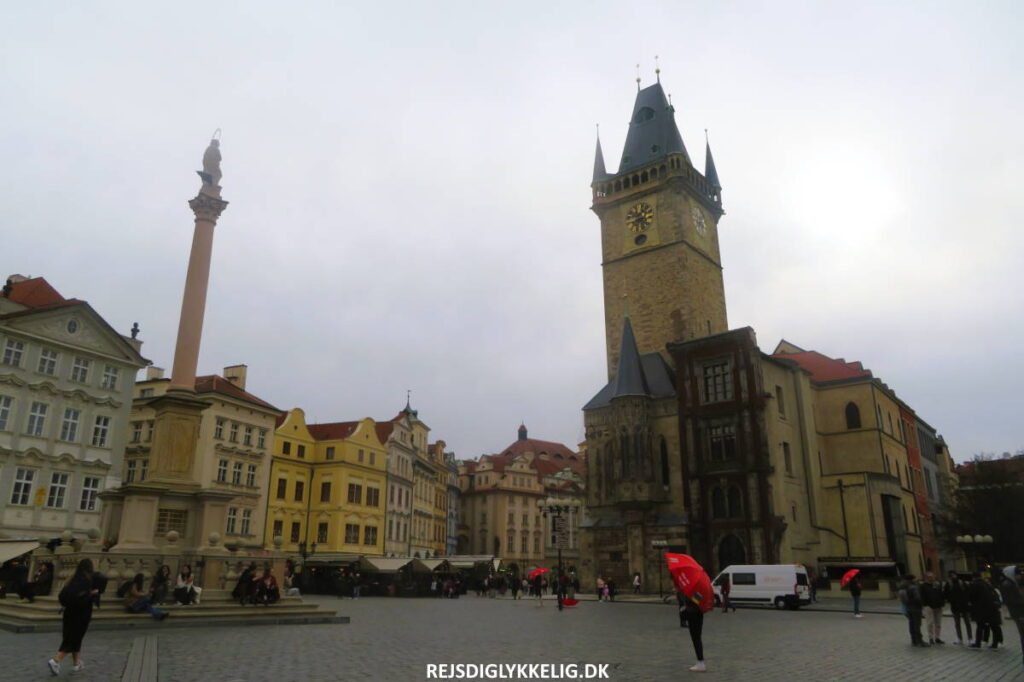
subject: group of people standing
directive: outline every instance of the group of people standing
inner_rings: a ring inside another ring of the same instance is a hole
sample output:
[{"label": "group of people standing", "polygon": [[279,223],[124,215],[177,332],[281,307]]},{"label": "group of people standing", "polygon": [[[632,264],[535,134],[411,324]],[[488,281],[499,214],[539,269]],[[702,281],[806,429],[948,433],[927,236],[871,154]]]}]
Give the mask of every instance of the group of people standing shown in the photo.
[{"label": "group of people standing", "polygon": [[599,575],[596,580],[596,592],[599,601],[613,601],[616,594],[616,584],[614,579],[605,577]]},{"label": "group of people standing", "polygon": [[[899,591],[899,597],[908,622],[912,646],[924,647],[946,644],[941,637],[943,610],[948,603],[953,616],[957,645],[967,644],[969,648],[981,648],[983,644],[990,641],[989,648],[996,649],[1003,643],[1002,620],[1002,605],[1007,605],[1010,619],[1016,624],[1024,651],[1024,597],[1021,592],[1024,581],[1020,570],[1016,565],[1003,568],[1000,580],[998,575],[988,579],[979,575],[969,578],[950,571],[947,581],[938,580],[934,574],[926,573],[924,581],[917,581],[913,575],[904,576]],[[928,642],[921,631],[922,620],[927,624]],[[972,638],[972,620],[974,624],[973,643]]]}]

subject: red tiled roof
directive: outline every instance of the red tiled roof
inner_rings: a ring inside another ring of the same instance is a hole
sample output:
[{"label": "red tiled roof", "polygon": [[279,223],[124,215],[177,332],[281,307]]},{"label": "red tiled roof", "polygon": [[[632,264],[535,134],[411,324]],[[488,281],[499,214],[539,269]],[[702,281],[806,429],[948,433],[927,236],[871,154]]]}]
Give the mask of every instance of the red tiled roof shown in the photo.
[{"label": "red tiled roof", "polygon": [[394,430],[394,422],[376,422],[376,430],[378,438],[382,444],[387,442]]},{"label": "red tiled roof", "polygon": [[861,362],[847,362],[842,359],[834,359],[814,351],[807,351],[796,353],[780,353],[770,356],[775,359],[790,360],[809,372],[813,381],[822,382],[873,377],[871,371],[864,368]]},{"label": "red tiled roof", "polygon": [[[78,299],[67,299],[57,292],[43,277],[37,277],[18,282],[12,283],[10,293],[5,296],[10,301],[25,306],[25,310],[10,312],[2,316],[5,318],[21,316],[49,309],[86,304],[86,302]],[[4,296],[1,292],[0,296]]]},{"label": "red tiled roof", "polygon": [[196,376],[195,385],[195,389],[197,393],[208,393],[213,392],[232,397],[280,412],[277,408],[248,392],[240,388],[223,377],[215,375]]},{"label": "red tiled roof", "polygon": [[359,423],[355,421],[340,422],[321,424],[313,424],[306,426],[315,440],[340,440],[349,437],[356,429]]},{"label": "red tiled roof", "polygon": [[13,283],[11,290],[7,297],[11,301],[33,308],[64,303],[68,301],[58,292],[42,277],[37,277]]}]

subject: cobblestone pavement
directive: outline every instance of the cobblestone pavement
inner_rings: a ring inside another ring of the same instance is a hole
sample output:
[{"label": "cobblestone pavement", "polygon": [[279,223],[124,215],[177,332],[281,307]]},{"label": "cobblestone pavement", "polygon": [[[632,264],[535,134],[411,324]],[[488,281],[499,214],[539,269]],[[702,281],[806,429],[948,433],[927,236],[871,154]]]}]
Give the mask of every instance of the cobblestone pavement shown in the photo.
[{"label": "cobblestone pavement", "polygon": [[[231,682],[350,680],[425,681],[427,663],[608,663],[610,680],[617,682],[676,680],[693,675],[685,669],[694,661],[688,632],[680,627],[674,605],[584,602],[559,614],[551,600],[539,607],[531,600],[490,599],[471,596],[456,600],[364,598],[356,601],[314,597],[353,619],[348,625],[273,626],[93,632],[86,636],[83,653],[88,668],[75,680],[119,680],[132,640],[142,633],[158,633],[160,682],[218,681]],[[952,680],[967,681],[1024,680],[1019,638],[1011,622],[1005,633],[1008,646],[1001,650],[969,650],[954,645],[912,650],[903,616],[871,615],[857,620],[845,613],[743,609],[726,615],[715,612],[705,618],[704,638],[709,677],[725,680]],[[50,680],[45,661],[59,642],[59,633],[17,634],[0,633],[0,680]],[[946,639],[953,640],[951,622]]]}]

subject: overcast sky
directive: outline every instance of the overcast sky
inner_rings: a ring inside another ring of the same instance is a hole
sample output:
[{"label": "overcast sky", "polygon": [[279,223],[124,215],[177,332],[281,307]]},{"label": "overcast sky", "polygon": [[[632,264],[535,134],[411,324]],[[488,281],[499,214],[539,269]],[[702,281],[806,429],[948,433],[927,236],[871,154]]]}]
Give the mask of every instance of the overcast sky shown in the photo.
[{"label": "overcast sky", "polygon": [[404,406],[407,388],[421,417],[460,459],[497,451],[513,441],[521,419],[534,437],[574,445],[583,439],[581,406],[606,382],[598,219],[589,211],[595,125],[599,123],[608,166],[617,166],[635,94],[636,63],[646,84],[652,83],[656,54],[689,152],[703,170],[703,129],[709,128],[727,212],[719,225],[730,327],[753,326],[766,352],[781,339],[865,364],[948,440],[955,458],[1024,447],[1021,408],[1024,249],[1022,3],[517,2],[356,3],[180,2],[155,5],[134,2],[24,3],[6,8],[0,34],[0,186],[0,274],[44,275],[63,295],[85,299],[124,334],[138,320],[146,357],[169,370],[193,225],[187,202],[200,188],[195,171],[214,128],[223,128],[223,197],[231,202],[217,225],[200,374],[248,363],[250,391],[281,408],[303,407],[312,422],[391,417]]}]

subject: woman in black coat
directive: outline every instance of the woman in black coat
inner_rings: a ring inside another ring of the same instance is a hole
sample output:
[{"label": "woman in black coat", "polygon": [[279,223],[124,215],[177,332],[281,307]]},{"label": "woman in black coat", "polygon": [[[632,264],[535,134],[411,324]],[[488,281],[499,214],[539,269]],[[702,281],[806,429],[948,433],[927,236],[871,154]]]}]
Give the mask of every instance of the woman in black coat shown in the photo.
[{"label": "woman in black coat", "polygon": [[152,601],[155,604],[162,604],[166,599],[170,589],[171,573],[169,565],[162,565],[153,578],[151,587]]},{"label": "woman in black coat", "polygon": [[59,596],[63,611],[62,641],[58,653],[47,662],[52,674],[59,675],[61,662],[68,654],[72,655],[75,673],[85,668],[80,653],[82,640],[91,620],[94,597],[99,592],[93,585],[93,566],[90,559],[84,558],[78,564],[74,574]]},{"label": "woman in black coat", "polygon": [[971,584],[969,592],[971,605],[971,614],[977,625],[975,642],[969,645],[970,648],[980,648],[982,641],[987,641],[990,632],[992,636],[992,643],[989,647],[995,649],[1003,640],[1001,626],[1001,601],[994,587],[986,580],[979,576]]}]

